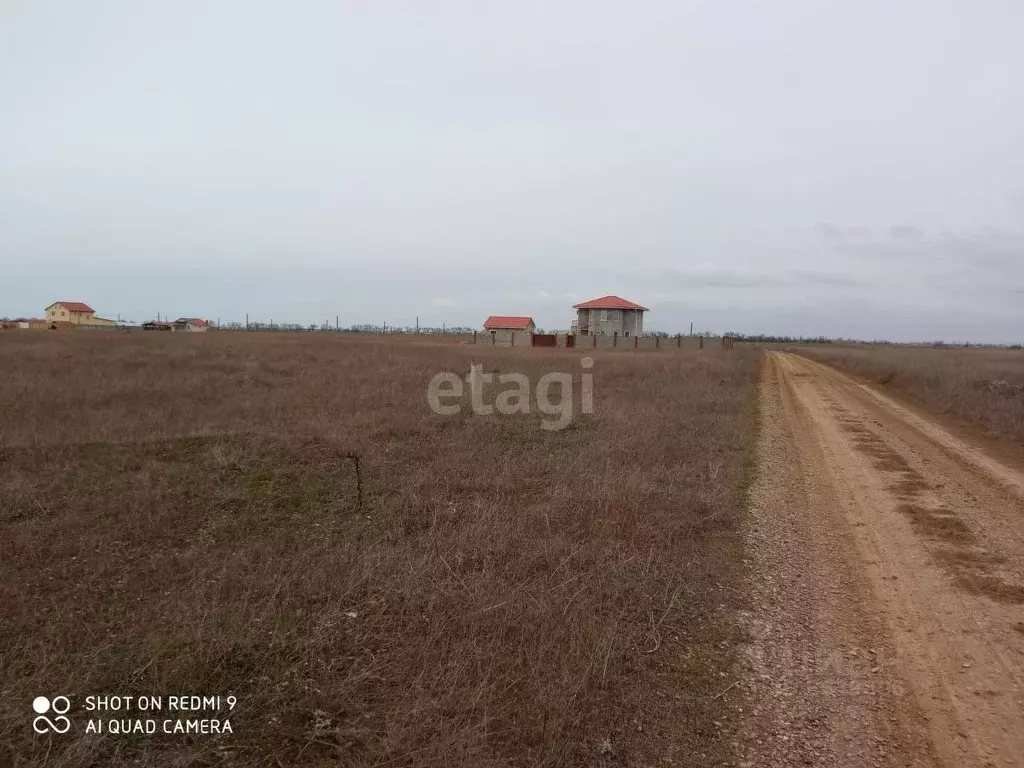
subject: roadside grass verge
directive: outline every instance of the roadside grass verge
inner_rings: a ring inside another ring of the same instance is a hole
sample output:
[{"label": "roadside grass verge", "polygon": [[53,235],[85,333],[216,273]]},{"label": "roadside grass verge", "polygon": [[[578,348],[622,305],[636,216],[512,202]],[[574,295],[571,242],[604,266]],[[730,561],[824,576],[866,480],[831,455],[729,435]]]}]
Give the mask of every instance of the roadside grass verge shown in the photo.
[{"label": "roadside grass verge", "polygon": [[989,435],[1008,438],[1024,446],[1024,351],[1011,349],[982,349],[846,346],[813,346],[792,350],[868,380],[880,386],[907,394],[939,413],[949,414],[981,428]]}]

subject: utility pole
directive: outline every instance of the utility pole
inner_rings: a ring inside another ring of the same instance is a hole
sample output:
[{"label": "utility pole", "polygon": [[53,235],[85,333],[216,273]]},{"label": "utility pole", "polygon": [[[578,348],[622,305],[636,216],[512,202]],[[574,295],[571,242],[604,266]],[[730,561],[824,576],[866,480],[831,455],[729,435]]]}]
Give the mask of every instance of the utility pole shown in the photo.
[{"label": "utility pole", "polygon": [[419,334],[419,320],[417,315],[416,320],[416,334]]},{"label": "utility pole", "polygon": [[690,334],[689,334],[692,338],[693,332],[693,323],[691,320],[690,327]]},{"label": "utility pole", "polygon": [[340,315],[336,314],[336,331],[340,331]]},{"label": "utility pole", "polygon": [[245,325],[247,331],[249,328],[249,317],[247,312],[245,318],[246,316]]}]

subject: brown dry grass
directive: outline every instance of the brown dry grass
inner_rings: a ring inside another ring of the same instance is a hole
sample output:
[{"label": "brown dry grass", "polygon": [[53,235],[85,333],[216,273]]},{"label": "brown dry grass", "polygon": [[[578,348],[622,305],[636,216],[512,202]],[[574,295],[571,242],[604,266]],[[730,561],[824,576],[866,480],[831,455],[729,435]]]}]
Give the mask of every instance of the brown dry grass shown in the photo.
[{"label": "brown dry grass", "polygon": [[[426,407],[425,384],[440,369],[465,374],[473,357],[493,371],[580,371],[578,351],[504,349],[288,334],[130,335],[25,333],[0,336],[0,659],[0,763],[72,765],[572,765],[717,764],[730,759],[732,684],[741,548],[738,525],[750,436],[756,351],[597,352],[594,370],[596,413],[557,433],[538,429],[539,416],[436,416]],[[84,734],[84,695],[238,695],[232,736],[97,736]],[[32,735],[33,696],[71,695],[75,728],[67,737]],[[351,452],[359,455],[364,499],[359,505]]]},{"label": "brown dry grass", "polygon": [[1024,351],[1007,349],[983,349],[847,346],[814,346],[802,346],[795,351],[870,380],[882,386],[906,393],[941,413],[947,413],[981,427],[990,435],[1006,437],[1024,445]]}]

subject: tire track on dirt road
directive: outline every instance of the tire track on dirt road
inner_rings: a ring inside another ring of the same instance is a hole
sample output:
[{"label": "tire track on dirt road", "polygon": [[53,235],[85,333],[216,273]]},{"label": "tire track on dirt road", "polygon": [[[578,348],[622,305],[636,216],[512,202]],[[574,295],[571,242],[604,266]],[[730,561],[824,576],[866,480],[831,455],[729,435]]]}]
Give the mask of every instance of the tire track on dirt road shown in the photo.
[{"label": "tire track on dirt road", "polygon": [[747,562],[754,607],[746,618],[750,637],[746,658],[750,707],[743,745],[749,765],[887,765],[1009,766],[1024,763],[1024,465],[997,461],[968,440],[949,433],[935,421],[826,366],[793,354],[768,352],[760,390],[761,426],[747,532]]}]

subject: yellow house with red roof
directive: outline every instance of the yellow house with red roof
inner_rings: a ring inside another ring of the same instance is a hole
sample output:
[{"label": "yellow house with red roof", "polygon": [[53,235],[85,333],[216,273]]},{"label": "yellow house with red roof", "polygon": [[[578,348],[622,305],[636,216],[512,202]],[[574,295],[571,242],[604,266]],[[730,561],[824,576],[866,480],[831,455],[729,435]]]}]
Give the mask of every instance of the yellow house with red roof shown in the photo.
[{"label": "yellow house with red roof", "polygon": [[112,327],[116,324],[114,320],[98,317],[90,306],[82,302],[60,301],[47,306],[44,316],[48,327],[88,326],[97,327]]}]

